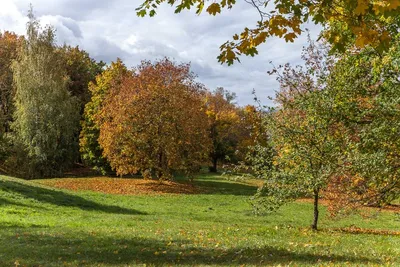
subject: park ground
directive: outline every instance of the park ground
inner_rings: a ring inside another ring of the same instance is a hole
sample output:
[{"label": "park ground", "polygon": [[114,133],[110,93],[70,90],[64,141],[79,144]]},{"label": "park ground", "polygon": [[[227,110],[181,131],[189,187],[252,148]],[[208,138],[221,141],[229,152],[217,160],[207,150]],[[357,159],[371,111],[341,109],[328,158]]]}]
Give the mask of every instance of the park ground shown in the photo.
[{"label": "park ground", "polygon": [[398,208],[384,210],[370,209],[367,217],[356,214],[341,218],[331,219],[323,206],[319,231],[312,231],[309,226],[312,220],[312,204],[307,201],[299,201],[285,206],[276,213],[255,216],[251,204],[251,198],[257,190],[258,181],[232,181],[221,175],[201,174],[192,182],[168,182],[162,183],[135,178],[92,177],[52,179],[28,181],[0,175],[0,266],[214,266],[307,266],[311,265],[326,266],[400,266],[400,213]]}]

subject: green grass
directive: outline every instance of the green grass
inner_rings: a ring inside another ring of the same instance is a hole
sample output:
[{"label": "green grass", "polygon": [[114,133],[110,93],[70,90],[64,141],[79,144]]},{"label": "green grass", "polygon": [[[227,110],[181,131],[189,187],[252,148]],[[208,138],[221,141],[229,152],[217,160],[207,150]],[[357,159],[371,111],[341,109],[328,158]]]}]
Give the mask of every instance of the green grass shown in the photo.
[{"label": "green grass", "polygon": [[256,190],[254,186],[225,180],[218,176],[202,175],[196,183],[207,189],[204,194],[190,195],[135,196],[109,195],[100,193],[57,190],[41,185],[37,181],[29,182],[7,177],[0,177],[0,266],[105,266],[216,265],[239,265],[252,266],[287,265],[295,266],[302,265],[387,265],[400,266],[400,236],[392,235],[339,232],[337,228],[355,225],[360,228],[399,231],[400,219],[398,214],[386,212],[379,213],[368,219],[355,215],[339,220],[332,220],[327,217],[323,208],[320,224],[321,231],[315,232],[308,229],[312,219],[312,205],[308,203],[295,203],[285,206],[277,213],[266,216],[254,216],[248,200]]}]

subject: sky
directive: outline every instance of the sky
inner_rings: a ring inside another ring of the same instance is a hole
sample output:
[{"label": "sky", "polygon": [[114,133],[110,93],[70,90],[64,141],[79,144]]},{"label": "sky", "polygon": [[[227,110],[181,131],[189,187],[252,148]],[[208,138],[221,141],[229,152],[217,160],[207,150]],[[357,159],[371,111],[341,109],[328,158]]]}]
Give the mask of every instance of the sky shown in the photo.
[{"label": "sky", "polygon": [[[141,4],[140,0],[1,0],[0,17],[0,31],[9,30],[21,35],[25,33],[29,4],[32,3],[35,15],[40,21],[42,25],[53,25],[56,30],[57,40],[59,44],[77,45],[88,52],[93,58],[107,62],[115,61],[119,56],[129,68],[140,64],[141,60],[155,60],[168,57],[178,62],[190,62],[193,72],[198,75],[198,80],[211,90],[221,87],[236,93],[238,105],[254,104],[252,92],[254,90],[263,105],[274,105],[267,97],[273,97],[279,86],[274,76],[268,76],[267,71],[272,69],[271,60],[275,66],[286,63],[301,64],[301,51],[303,46],[307,45],[307,37],[305,33],[293,43],[287,43],[283,40],[276,38],[270,39],[259,47],[259,54],[254,57],[241,57],[241,63],[236,63],[232,66],[222,65],[217,60],[220,45],[229,40],[235,33],[239,33],[246,27],[254,27],[259,16],[256,10],[244,1],[240,1],[230,10],[224,10],[221,14],[214,17],[205,13],[199,16],[194,11],[184,11],[179,14],[174,14],[174,8],[165,4],[159,8],[155,17],[151,18],[147,17],[141,18],[137,17],[135,9]],[[313,25],[307,25],[313,38],[317,38],[320,29]]]}]

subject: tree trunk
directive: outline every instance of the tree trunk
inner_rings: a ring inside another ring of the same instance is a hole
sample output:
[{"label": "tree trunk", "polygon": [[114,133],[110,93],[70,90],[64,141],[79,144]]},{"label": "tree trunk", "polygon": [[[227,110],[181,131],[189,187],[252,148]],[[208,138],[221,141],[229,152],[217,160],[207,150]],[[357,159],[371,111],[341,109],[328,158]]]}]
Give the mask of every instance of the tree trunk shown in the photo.
[{"label": "tree trunk", "polygon": [[318,219],[319,215],[318,205],[319,195],[319,189],[314,189],[314,218],[313,223],[311,227],[313,230],[317,230]]},{"label": "tree trunk", "polygon": [[212,164],[213,164],[209,169],[210,172],[212,172],[216,173],[217,171],[217,165],[218,159],[217,157],[213,157],[212,160]]}]

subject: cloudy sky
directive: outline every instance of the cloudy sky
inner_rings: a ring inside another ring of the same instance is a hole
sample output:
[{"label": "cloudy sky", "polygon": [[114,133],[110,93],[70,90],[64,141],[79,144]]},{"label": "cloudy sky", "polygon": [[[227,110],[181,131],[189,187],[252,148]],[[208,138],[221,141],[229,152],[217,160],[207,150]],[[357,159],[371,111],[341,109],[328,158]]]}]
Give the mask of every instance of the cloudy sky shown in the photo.
[{"label": "cloudy sky", "polygon": [[[0,31],[8,30],[24,35],[27,20],[26,16],[29,6],[29,2],[33,4],[35,14],[43,25],[51,23],[57,30],[57,41],[61,44],[78,45],[96,59],[108,62],[112,61],[119,57],[130,67],[136,66],[143,59],[154,60],[166,56],[174,59],[178,62],[191,62],[193,71],[198,75],[198,80],[205,84],[210,90],[221,86],[238,94],[237,102],[242,105],[253,103],[252,89],[255,89],[259,98],[265,104],[272,104],[266,97],[273,96],[278,87],[274,77],[268,76],[267,71],[271,69],[270,60],[276,65],[287,63],[300,64],[301,48],[306,44],[306,34],[293,43],[287,43],[283,40],[277,39],[269,40],[259,48],[259,55],[253,58],[249,57],[241,57],[241,63],[237,63],[232,66],[220,65],[216,58],[219,54],[219,46],[245,27],[252,27],[258,19],[258,15],[255,9],[243,1],[238,1],[237,5],[231,10],[214,17],[204,14],[198,16],[192,11],[186,11],[176,16],[170,6],[164,5],[159,9],[156,17],[150,18],[137,18],[135,10],[140,4],[140,0],[1,0],[0,17]],[[311,33],[313,37],[317,36],[319,30],[311,25]]]}]

